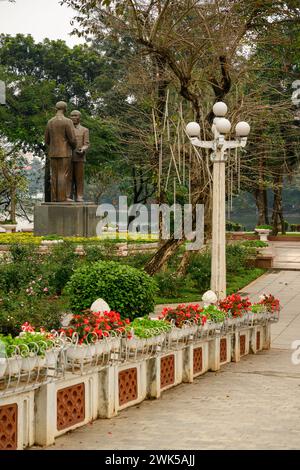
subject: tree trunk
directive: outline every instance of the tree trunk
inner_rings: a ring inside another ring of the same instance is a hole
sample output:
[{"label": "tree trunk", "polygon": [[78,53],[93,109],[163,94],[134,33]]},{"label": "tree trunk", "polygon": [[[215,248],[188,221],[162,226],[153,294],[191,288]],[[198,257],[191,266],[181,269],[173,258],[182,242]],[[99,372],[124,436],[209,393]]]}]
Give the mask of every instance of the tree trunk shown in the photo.
[{"label": "tree trunk", "polygon": [[282,228],[281,226],[282,233],[285,233],[284,218],[283,218],[282,195],[282,175],[276,175],[274,179],[274,195],[273,210],[272,217],[273,235],[277,235],[279,231],[279,222],[281,221]]},{"label": "tree trunk", "polygon": [[50,168],[50,160],[47,156],[46,158],[45,165],[45,173],[44,188],[44,192],[45,202],[51,202],[51,187]]},{"label": "tree trunk", "polygon": [[265,224],[269,225],[270,223],[269,219],[268,202],[268,198],[267,189],[265,189],[263,190],[264,202],[264,212]]},{"label": "tree trunk", "polygon": [[10,206],[10,217],[12,224],[16,224],[16,190],[12,188],[10,196],[11,197]]},{"label": "tree trunk", "polygon": [[176,273],[177,277],[182,277],[186,274],[187,268],[189,264],[192,252],[190,251],[185,251],[182,258],[179,266]]},{"label": "tree trunk", "polygon": [[176,251],[185,241],[185,239],[178,240],[172,237],[163,244],[145,266],[145,270],[148,274],[152,276],[161,270],[163,266],[171,257]]},{"label": "tree trunk", "polygon": [[256,189],[254,192],[254,193],[256,204],[258,211],[258,220],[257,225],[262,225],[266,224],[265,217],[265,212],[264,195],[264,191],[260,189]]}]

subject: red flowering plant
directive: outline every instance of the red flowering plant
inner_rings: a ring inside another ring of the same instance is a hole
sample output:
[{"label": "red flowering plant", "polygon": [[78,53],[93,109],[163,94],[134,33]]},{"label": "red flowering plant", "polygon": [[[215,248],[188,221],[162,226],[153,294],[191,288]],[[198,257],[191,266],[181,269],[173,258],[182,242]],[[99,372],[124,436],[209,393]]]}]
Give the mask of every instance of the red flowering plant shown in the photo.
[{"label": "red flowering plant", "polygon": [[165,307],[162,312],[159,318],[174,324],[177,328],[182,328],[185,323],[191,322],[197,325],[204,325],[207,319],[202,307],[198,305],[194,305],[188,304],[190,305],[179,305],[175,308],[169,307]]},{"label": "red flowering plant", "polygon": [[88,343],[105,338],[109,337],[112,331],[116,334],[121,334],[125,333],[126,327],[130,322],[129,319],[122,320],[120,314],[117,312],[112,311],[108,312],[93,312],[89,310],[86,310],[81,313],[73,315],[71,320],[69,326],[63,328],[59,331],[64,333],[68,338],[73,338],[75,334],[78,338],[78,344]]},{"label": "red flowering plant", "polygon": [[242,317],[245,313],[249,311],[251,306],[251,303],[248,297],[246,298],[242,298],[240,294],[233,294],[228,296],[223,300],[222,299],[219,303],[219,307],[226,313],[228,317],[236,318],[238,317]]},{"label": "red flowering plant", "polygon": [[260,305],[264,306],[269,313],[277,313],[279,312],[281,308],[279,299],[275,298],[272,294],[264,294],[260,296],[260,301],[259,299],[258,305]]},{"label": "red flowering plant", "polygon": [[39,328],[39,332],[35,330],[37,329],[28,322],[24,322],[21,326],[21,331],[19,335],[21,337],[26,335],[30,332],[33,336],[34,338],[34,335],[42,335],[47,339],[51,340],[54,339],[54,335],[53,332],[46,331],[46,329],[42,327]]}]

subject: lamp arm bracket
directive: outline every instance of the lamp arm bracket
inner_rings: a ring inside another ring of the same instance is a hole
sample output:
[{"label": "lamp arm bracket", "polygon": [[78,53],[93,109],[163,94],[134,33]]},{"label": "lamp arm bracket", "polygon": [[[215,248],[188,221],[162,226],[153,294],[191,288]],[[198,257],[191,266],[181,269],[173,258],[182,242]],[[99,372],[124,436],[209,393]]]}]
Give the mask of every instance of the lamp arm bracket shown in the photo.
[{"label": "lamp arm bracket", "polygon": [[192,137],[191,139],[190,137],[190,141],[193,146],[203,148],[213,149],[215,144],[214,141],[202,141],[196,137]]}]

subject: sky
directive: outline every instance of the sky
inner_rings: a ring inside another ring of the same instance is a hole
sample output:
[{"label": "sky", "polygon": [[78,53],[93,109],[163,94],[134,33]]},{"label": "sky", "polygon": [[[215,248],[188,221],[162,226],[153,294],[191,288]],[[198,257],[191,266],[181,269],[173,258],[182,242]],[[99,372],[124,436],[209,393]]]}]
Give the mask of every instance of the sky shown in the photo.
[{"label": "sky", "polygon": [[18,33],[26,34],[30,34],[34,37],[36,41],[41,41],[45,38],[65,40],[68,45],[71,46],[84,42],[84,40],[75,36],[68,36],[72,29],[70,21],[74,15],[72,9],[60,5],[58,0],[18,0],[14,3],[11,3],[6,0],[0,0],[0,33],[15,35]]}]

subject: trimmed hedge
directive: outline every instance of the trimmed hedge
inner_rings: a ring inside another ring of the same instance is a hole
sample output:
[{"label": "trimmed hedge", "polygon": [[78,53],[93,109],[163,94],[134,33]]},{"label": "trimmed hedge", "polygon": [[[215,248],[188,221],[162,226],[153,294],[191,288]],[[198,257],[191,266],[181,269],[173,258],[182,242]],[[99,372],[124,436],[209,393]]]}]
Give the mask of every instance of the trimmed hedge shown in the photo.
[{"label": "trimmed hedge", "polygon": [[102,297],[109,305],[111,309],[120,312],[123,318],[128,318],[131,320],[137,317],[144,316],[150,313],[154,310],[154,299],[157,289],[155,281],[148,275],[144,272],[127,265],[112,261],[98,261],[92,264],[86,265],[76,269],[66,286],[66,291],[70,298],[70,305],[73,312],[78,313],[90,307],[95,300]]}]

